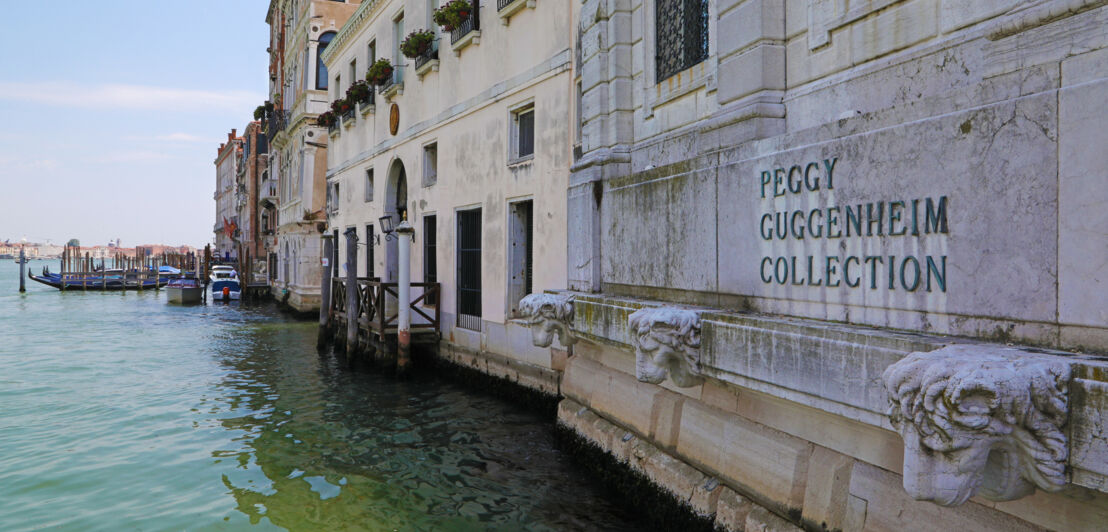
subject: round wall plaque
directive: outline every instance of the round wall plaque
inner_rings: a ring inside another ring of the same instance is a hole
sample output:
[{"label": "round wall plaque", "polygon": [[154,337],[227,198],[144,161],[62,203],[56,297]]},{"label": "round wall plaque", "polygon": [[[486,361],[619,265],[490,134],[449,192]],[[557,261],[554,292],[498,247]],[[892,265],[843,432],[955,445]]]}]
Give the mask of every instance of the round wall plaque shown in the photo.
[{"label": "round wall plaque", "polygon": [[389,119],[390,131],[391,135],[395,136],[398,132],[399,126],[399,122],[400,118],[398,105],[396,103],[392,103],[390,109]]}]

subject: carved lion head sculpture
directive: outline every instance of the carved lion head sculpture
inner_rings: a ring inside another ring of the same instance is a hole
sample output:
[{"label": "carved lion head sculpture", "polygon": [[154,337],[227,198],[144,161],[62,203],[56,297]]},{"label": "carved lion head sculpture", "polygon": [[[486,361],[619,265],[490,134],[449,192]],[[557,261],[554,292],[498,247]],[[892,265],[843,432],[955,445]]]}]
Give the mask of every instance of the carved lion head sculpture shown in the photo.
[{"label": "carved lion head sculpture", "polygon": [[550,347],[556,334],[562,346],[568,347],[577,341],[572,332],[570,323],[573,318],[573,300],[571,296],[543,293],[535,293],[524,297],[520,303],[520,310],[524,320],[531,326],[533,345],[541,347]]},{"label": "carved lion head sculpture", "polygon": [[657,384],[662,382],[668,374],[677,386],[684,387],[694,386],[700,383],[700,313],[692,310],[661,307],[657,308],[644,308],[636,311],[629,316],[632,343],[636,351],[636,376],[639,381]]},{"label": "carved lion head sculpture", "polygon": [[925,353],[914,353],[887,368],[882,377],[890,400],[889,418],[905,440],[904,488],[912,497],[946,506],[959,505],[978,492],[991,500],[1011,500],[1030,494],[1036,487],[1055,492],[1066,484],[1065,470],[1068,448],[1064,427],[1067,416],[1067,395],[1070,372],[1068,364],[1013,349],[968,345],[956,345]]}]

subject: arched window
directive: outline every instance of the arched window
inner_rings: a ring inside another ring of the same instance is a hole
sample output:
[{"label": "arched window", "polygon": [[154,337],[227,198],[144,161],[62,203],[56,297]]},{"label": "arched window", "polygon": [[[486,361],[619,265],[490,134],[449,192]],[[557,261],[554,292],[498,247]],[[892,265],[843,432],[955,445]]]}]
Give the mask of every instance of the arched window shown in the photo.
[{"label": "arched window", "polygon": [[327,68],[321,57],[324,52],[336,33],[334,32],[327,32],[320,35],[318,39],[316,58],[316,90],[328,90],[328,73]]}]

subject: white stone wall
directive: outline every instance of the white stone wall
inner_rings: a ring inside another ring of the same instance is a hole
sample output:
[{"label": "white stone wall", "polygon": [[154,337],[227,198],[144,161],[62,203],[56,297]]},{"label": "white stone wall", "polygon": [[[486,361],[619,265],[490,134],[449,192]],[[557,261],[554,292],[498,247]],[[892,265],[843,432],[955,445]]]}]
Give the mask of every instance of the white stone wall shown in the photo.
[{"label": "white stone wall", "polygon": [[[373,112],[356,112],[355,123],[342,125],[330,138],[328,183],[340,186],[340,200],[327,232],[355,227],[359,235],[358,276],[366,276],[366,224],[373,224],[379,236],[381,229],[378,220],[394,203],[390,171],[398,160],[406,170],[408,218],[416,231],[411,260],[413,282],[423,280],[423,220],[425,215],[436,215],[438,281],[442,287],[441,306],[443,335],[464,347],[497,352],[550,368],[549,354],[530,345],[530,332],[522,325],[511,323],[507,289],[509,203],[531,199],[534,208],[533,291],[566,287],[566,188],[572,154],[570,112],[572,101],[572,29],[569,6],[561,2],[539,0],[534,7],[515,12],[504,26],[492,1],[481,6],[481,39],[452,54],[449,33],[441,36],[438,68],[418,77],[412,60],[405,58],[403,92],[388,99],[377,93]],[[403,10],[406,33],[428,28],[427,1],[378,1],[359,9],[327,53],[331,73],[342,72],[342,91],[331,89],[331,98],[343,96],[349,84],[349,63],[356,58],[361,77],[370,63],[366,45],[375,38],[378,57],[394,57],[393,19]],[[456,210],[482,208],[482,332],[453,329],[456,313]],[[509,165],[510,111],[528,102],[535,105],[535,155],[531,159]],[[437,183],[423,186],[423,147],[437,142]],[[385,278],[388,242],[374,242],[375,276]],[[399,108],[399,129],[396,136],[389,133],[389,109],[393,103]],[[365,201],[366,169],[374,169],[373,201]],[[345,238],[339,238],[340,265],[346,261]]]},{"label": "white stone wall", "polygon": [[[581,4],[584,157],[575,164],[569,192],[570,284],[572,288],[914,330],[1014,340],[1058,347],[1108,349],[1106,233],[1099,207],[1108,199],[1095,183],[1108,171],[1101,151],[1092,147],[1104,138],[1092,125],[1108,118],[1095,102],[1105,95],[1108,10],[1100,2],[1056,1],[1047,2],[907,0],[857,3],[834,0],[718,0],[710,3],[710,55],[704,62],[658,84],[653,71],[654,0],[620,2],[589,0]],[[846,207],[881,210],[881,226],[863,227],[864,235],[827,237],[829,216],[844,224]],[[817,217],[822,236],[764,237],[764,215],[793,216],[801,224]],[[925,231],[911,216],[924,217],[927,201],[946,204],[947,231]],[[809,163],[816,163],[822,186],[809,181],[789,192]],[[829,188],[825,161],[834,163],[834,186]],[[770,177],[770,197],[762,197],[764,172]]]}]

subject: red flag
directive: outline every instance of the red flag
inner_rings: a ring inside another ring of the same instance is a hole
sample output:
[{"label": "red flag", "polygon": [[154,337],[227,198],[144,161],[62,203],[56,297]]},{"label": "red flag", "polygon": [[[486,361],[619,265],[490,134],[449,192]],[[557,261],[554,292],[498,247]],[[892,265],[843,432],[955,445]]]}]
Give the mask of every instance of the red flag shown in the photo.
[{"label": "red flag", "polygon": [[233,233],[233,229],[231,224],[226,217],[223,217],[224,227],[224,231],[227,238],[231,238]]}]

